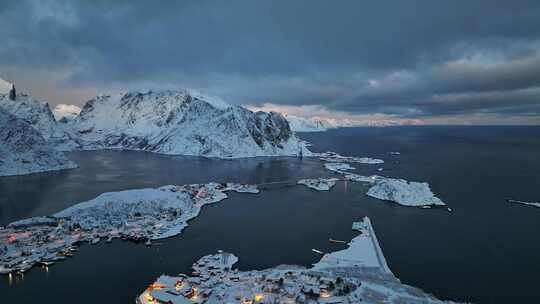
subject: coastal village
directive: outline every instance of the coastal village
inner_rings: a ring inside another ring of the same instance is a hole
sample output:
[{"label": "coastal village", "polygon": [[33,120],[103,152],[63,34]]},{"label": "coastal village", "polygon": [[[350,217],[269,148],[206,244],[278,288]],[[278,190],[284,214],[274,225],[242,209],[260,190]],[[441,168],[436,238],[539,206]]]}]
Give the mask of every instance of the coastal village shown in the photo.
[{"label": "coastal village", "polygon": [[240,271],[233,268],[239,259],[233,254],[221,251],[203,257],[193,264],[193,272],[189,275],[182,274],[178,276],[162,275],[137,298],[137,304],[179,304],[202,303],[232,303],[251,304],[274,303],[327,303],[443,303],[418,289],[402,284],[393,275],[386,263],[369,219],[365,217],[362,221],[353,223],[353,229],[361,233],[349,243],[348,249],[326,254],[311,268],[296,266],[281,266],[259,271]]},{"label": "coastal village", "polygon": [[228,197],[224,192],[231,191],[246,193],[258,193],[258,189],[254,185],[208,183],[177,186],[167,186],[155,189],[130,190],[103,194],[92,200],[78,204],[48,217],[37,217],[14,222],[0,229],[0,274],[22,274],[37,264],[48,266],[72,256],[77,251],[77,247],[83,243],[97,244],[101,241],[110,242],[115,239],[138,242],[151,246],[153,240],[165,238],[177,235],[187,226],[187,222],[198,215],[202,206],[220,201]]}]

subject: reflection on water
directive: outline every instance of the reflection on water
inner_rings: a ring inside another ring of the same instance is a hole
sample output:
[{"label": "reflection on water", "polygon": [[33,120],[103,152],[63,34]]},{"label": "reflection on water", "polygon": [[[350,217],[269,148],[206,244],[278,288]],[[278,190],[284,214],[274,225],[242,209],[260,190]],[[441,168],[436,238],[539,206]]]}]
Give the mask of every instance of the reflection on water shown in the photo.
[{"label": "reflection on water", "polygon": [[[67,303],[125,302],[133,303],[136,295],[162,273],[174,274],[189,271],[190,265],[201,256],[221,249],[233,252],[240,257],[239,267],[244,270],[268,268],[282,263],[309,265],[321,257],[311,252],[311,247],[327,251],[340,250],[344,245],[328,242],[329,238],[348,240],[356,234],[350,228],[351,222],[367,215],[371,218],[390,268],[402,281],[422,288],[441,297],[483,303],[538,302],[540,297],[535,291],[540,271],[540,211],[530,207],[506,204],[504,198],[537,200],[540,177],[540,128],[409,127],[405,128],[367,128],[336,130],[324,133],[301,135],[313,143],[315,149],[335,151],[345,155],[369,156],[386,159],[383,174],[430,182],[433,190],[455,210],[451,214],[442,209],[428,210],[403,207],[364,196],[366,185],[341,182],[330,192],[317,192],[304,187],[273,185],[267,187],[258,195],[232,193],[227,200],[204,208],[199,217],[193,220],[181,236],[165,240],[150,248],[118,240],[110,244],[86,245],[72,258],[46,269],[34,268],[23,277],[2,278],[0,293],[6,302],[33,303],[38,299],[42,302]],[[0,225],[25,217],[54,213],[76,202],[90,199],[103,192],[171,184],[197,183],[210,181],[269,182],[327,175],[318,161],[306,158],[248,159],[230,161],[129,152],[75,152],[71,156],[82,168],[66,171],[0,179]],[[357,172],[368,174],[376,173],[379,166],[359,165]],[[401,156],[390,156],[388,151],[401,151]]]}]

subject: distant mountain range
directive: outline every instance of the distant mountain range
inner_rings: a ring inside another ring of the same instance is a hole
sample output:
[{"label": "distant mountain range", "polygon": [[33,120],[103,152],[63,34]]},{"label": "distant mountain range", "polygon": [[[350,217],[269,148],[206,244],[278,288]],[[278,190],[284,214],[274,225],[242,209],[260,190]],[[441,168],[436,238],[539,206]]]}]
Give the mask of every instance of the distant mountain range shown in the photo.
[{"label": "distant mountain range", "polygon": [[318,117],[307,118],[291,115],[285,114],[285,117],[288,121],[291,129],[296,132],[319,132],[338,127],[326,119]]},{"label": "distant mountain range", "polygon": [[401,120],[383,119],[365,119],[337,118],[325,117],[317,116],[308,118],[285,114],[286,118],[289,122],[291,129],[296,132],[319,132],[337,128],[358,127],[378,127],[404,125],[417,125],[422,123],[415,119],[407,120],[399,119]]}]

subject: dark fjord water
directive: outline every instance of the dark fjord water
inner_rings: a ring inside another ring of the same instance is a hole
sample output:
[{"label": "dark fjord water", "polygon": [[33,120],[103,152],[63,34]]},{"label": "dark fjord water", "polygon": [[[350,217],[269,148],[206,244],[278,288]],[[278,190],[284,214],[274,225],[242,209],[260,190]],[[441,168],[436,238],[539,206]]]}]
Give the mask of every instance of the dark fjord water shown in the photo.
[{"label": "dark fjord water", "polygon": [[[506,198],[540,201],[540,127],[393,127],[342,129],[321,133],[300,134],[312,143],[315,151],[331,150],[346,155],[379,157],[385,160],[383,175],[430,182],[432,189],[455,211],[450,213],[442,209],[425,210],[405,207],[369,198],[364,194],[367,187],[360,184],[340,183],[330,192],[316,192],[304,187],[292,187],[286,184],[268,186],[258,195],[232,193],[226,201],[205,207],[201,213],[180,236],[162,241],[160,246],[151,247],[118,241],[111,244],[84,245],[73,258],[50,267],[48,271],[38,268],[32,269],[22,278],[0,278],[0,294],[6,303],[97,303],[134,303],[135,296],[161,273],[175,274],[189,271],[191,264],[203,255],[224,249],[240,256],[239,268],[245,270],[266,268],[281,264],[311,265],[320,257],[311,253],[311,247],[327,251],[338,250],[344,246],[328,242],[328,237],[349,240],[356,234],[351,231],[351,222],[364,216],[371,218],[390,268],[404,282],[421,288],[442,298],[471,301],[479,303],[540,302],[537,286],[540,282],[540,209],[505,203]],[[51,214],[75,203],[93,198],[103,192],[162,185],[222,181],[251,182],[294,181],[300,178],[330,175],[318,161],[306,158],[250,159],[227,161],[132,152],[74,152],[70,157],[81,165],[80,169],[18,177],[0,178],[0,225],[31,216]],[[360,165],[356,171],[363,174],[374,174],[378,166]],[[399,156],[388,155],[388,151],[401,151]]]}]

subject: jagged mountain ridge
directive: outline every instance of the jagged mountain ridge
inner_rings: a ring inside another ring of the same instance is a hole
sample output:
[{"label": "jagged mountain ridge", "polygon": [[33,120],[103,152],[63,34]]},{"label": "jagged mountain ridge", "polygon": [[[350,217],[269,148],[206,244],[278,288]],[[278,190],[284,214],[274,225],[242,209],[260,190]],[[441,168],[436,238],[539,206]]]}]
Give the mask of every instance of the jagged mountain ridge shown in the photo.
[{"label": "jagged mountain ridge", "polygon": [[69,123],[78,138],[79,149],[120,149],[141,150],[169,154],[191,155],[228,158],[262,156],[295,155],[309,153],[302,141],[297,138],[291,130],[286,119],[280,113],[252,112],[242,107],[229,105],[186,90],[162,91],[128,92],[113,96],[109,95],[100,95],[87,102],[78,117]]},{"label": "jagged mountain ridge", "polygon": [[45,140],[37,130],[24,120],[17,117],[0,108],[0,176],[6,176],[27,174],[46,171],[75,168],[76,164],[70,161],[63,153],[58,151]]},{"label": "jagged mountain ridge", "polygon": [[0,94],[0,108],[9,113],[25,121],[33,127],[47,140],[51,140],[54,138],[59,138],[64,136],[63,131],[59,128],[48,103],[37,100],[26,94],[17,93],[15,100],[9,98],[8,94]]}]

